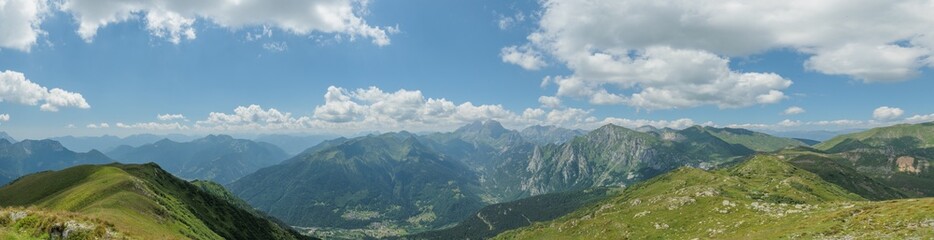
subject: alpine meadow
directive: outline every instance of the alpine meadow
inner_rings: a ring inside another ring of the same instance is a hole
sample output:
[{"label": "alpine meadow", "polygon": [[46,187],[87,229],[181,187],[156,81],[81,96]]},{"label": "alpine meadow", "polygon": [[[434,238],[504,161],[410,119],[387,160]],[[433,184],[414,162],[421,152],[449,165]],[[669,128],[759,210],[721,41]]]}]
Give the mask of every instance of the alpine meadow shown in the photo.
[{"label": "alpine meadow", "polygon": [[934,239],[934,77],[934,0],[847,1],[651,0],[388,1],[384,0],[121,0],[0,0],[0,240],[201,239],[391,239],[395,240],[576,239]]}]

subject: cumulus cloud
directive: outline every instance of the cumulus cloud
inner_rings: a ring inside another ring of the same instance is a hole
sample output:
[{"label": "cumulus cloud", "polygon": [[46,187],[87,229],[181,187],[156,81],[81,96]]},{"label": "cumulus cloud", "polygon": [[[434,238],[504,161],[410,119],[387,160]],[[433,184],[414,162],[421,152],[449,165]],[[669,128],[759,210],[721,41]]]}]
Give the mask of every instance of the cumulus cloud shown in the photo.
[{"label": "cumulus cloud", "polygon": [[376,131],[449,131],[474,121],[496,120],[511,128],[522,128],[533,125],[555,125],[570,128],[592,129],[608,124],[613,124],[633,128],[644,126],[666,127],[680,129],[695,125],[715,125],[711,122],[697,123],[690,119],[660,120],[617,118],[598,118],[592,115],[593,110],[559,106],[560,100],[546,96],[540,99],[543,105],[551,105],[555,107],[527,108],[520,112],[513,112],[500,105],[475,104],[471,102],[456,103],[447,99],[426,97],[420,90],[407,90],[385,91],[376,87],[349,89],[332,86],[324,93],[324,103],[315,107],[311,116],[294,116],[290,113],[264,108],[257,105],[236,108],[233,113],[212,112],[207,120],[197,121],[193,129],[221,131],[280,130],[344,133],[354,133]]},{"label": "cumulus cloud", "polygon": [[683,118],[669,121],[667,120],[654,120],[638,119],[616,118],[610,117],[598,122],[595,124],[590,124],[593,128],[599,125],[612,124],[629,128],[636,128],[644,126],[650,126],[658,128],[666,128],[681,129],[696,125],[712,125],[712,123],[697,124],[691,119],[687,118]]},{"label": "cumulus cloud", "polygon": [[560,98],[552,96],[540,96],[538,100],[541,105],[545,107],[552,108],[556,108],[560,106],[561,102]]},{"label": "cumulus cloud", "polygon": [[905,121],[909,123],[917,123],[930,122],[934,121],[934,114],[929,114],[927,115],[916,115],[906,118]]},{"label": "cumulus cloud", "polygon": [[39,28],[42,21],[49,9],[47,2],[43,0],[4,0],[0,2],[0,34],[0,48],[9,48],[29,52],[31,47],[37,42],[38,37],[45,33]]},{"label": "cumulus cloud", "polygon": [[185,130],[190,128],[190,127],[177,122],[173,123],[167,123],[149,122],[129,124],[125,124],[120,122],[116,123],[116,127],[124,129],[134,129],[155,131],[178,130]]},{"label": "cumulus cloud", "polygon": [[108,128],[111,126],[107,123],[103,123],[95,124],[94,123],[86,125],[86,128],[93,129],[103,129]]},{"label": "cumulus cloud", "polygon": [[884,106],[874,109],[872,116],[875,120],[882,121],[891,121],[896,119],[900,117],[904,112],[902,109],[893,107]]},{"label": "cumulus cloud", "polygon": [[775,123],[770,124],[764,123],[750,123],[730,124],[724,125],[724,127],[737,128],[742,128],[756,130],[761,130],[782,131],[798,129],[810,129],[821,130],[842,129],[867,128],[883,126],[885,124],[881,122],[845,119],[831,120],[809,121],[808,122],[797,120],[786,119]]},{"label": "cumulus cloud", "polygon": [[784,120],[779,122],[777,125],[783,127],[794,127],[802,125],[802,122],[798,120],[794,120],[786,119]]},{"label": "cumulus cloud", "polygon": [[160,121],[168,121],[179,120],[188,121],[188,120],[184,115],[180,114],[158,114],[157,117]]},{"label": "cumulus cloud", "polygon": [[288,45],[284,42],[272,42],[268,43],[264,43],[263,46],[264,49],[271,52],[280,52],[284,51],[288,49]]},{"label": "cumulus cloud", "polygon": [[294,129],[305,128],[310,119],[307,117],[293,118],[291,113],[285,113],[273,108],[265,109],[258,105],[251,105],[249,106],[240,106],[234,109],[232,114],[217,112],[211,112],[207,119],[196,122],[195,126],[200,129],[219,130],[217,131],[230,130],[248,130],[265,129],[269,130],[284,129]]},{"label": "cumulus cloud", "polygon": [[522,22],[526,20],[526,15],[522,12],[517,12],[512,16],[500,15],[498,20],[497,23],[498,27],[502,30],[506,30],[513,26]]},{"label": "cumulus cloud", "polygon": [[[723,108],[734,108],[760,104],[775,103],[786,97],[782,91],[791,85],[791,81],[773,73],[744,73],[731,70],[726,59],[704,51],[675,49],[668,47],[649,47],[633,58],[607,53],[589,53],[568,58],[570,68],[574,69],[575,75],[552,78],[552,82],[558,85],[557,95],[583,98],[587,98],[592,104],[615,104],[624,103],[638,108],[655,109],[688,108],[704,105],[713,105]],[[613,93],[608,89],[640,89],[629,95]]]},{"label": "cumulus cloud", "polygon": [[424,96],[421,91],[403,89],[393,92],[387,92],[375,87],[371,87],[352,91],[342,88],[330,86],[325,94],[325,103],[315,107],[314,113],[312,117],[316,124],[335,125],[342,125],[352,128],[358,128],[366,126],[382,126],[394,129],[399,129],[407,126],[418,128],[428,127],[435,125],[446,127],[473,121],[493,119],[506,122],[515,120],[519,116],[499,105],[474,105],[471,101],[458,104],[444,99],[429,98]]},{"label": "cumulus cloud", "polygon": [[934,5],[927,1],[904,0],[888,1],[861,0],[857,1],[830,0],[817,2],[804,0],[743,2],[706,0],[697,1],[645,0],[620,1],[610,0],[544,0],[537,30],[527,36],[529,47],[550,56],[571,70],[573,74],[552,78],[558,86],[558,95],[585,98],[596,104],[627,104],[641,108],[662,109],[714,105],[721,107],[739,107],[777,102],[784,98],[784,91],[792,82],[774,73],[737,71],[728,67],[730,57],[748,56],[779,49],[790,49],[809,56],[803,68],[826,74],[845,75],[868,82],[886,82],[906,80],[916,76],[921,68],[934,66],[931,56],[934,52],[934,16]]},{"label": "cumulus cloud", "polygon": [[6,122],[10,120],[10,115],[8,114],[0,114],[0,122]]},{"label": "cumulus cloud", "polygon": [[191,40],[197,37],[195,27],[197,21],[201,20],[234,30],[254,26],[268,26],[299,35],[306,35],[316,32],[349,36],[351,40],[358,38],[370,38],[375,45],[383,46],[391,43],[388,35],[398,30],[392,27],[379,27],[370,25],[362,18],[367,11],[367,0],[323,0],[295,1],[275,0],[271,1],[251,0],[219,0],[197,1],[173,0],[164,1],[146,0],[112,1],[80,0],[64,0],[61,4],[61,10],[70,13],[78,24],[77,33],[86,41],[92,41],[99,29],[109,25],[137,19],[145,22],[146,28],[152,35],[176,44],[183,40]]},{"label": "cumulus cloud", "polygon": [[806,112],[806,110],[800,107],[796,106],[792,106],[784,110],[783,113],[785,115],[796,115],[801,114]]},{"label": "cumulus cloud", "polygon": [[13,102],[33,106],[42,103],[39,110],[46,111],[56,112],[62,107],[74,107],[84,109],[90,108],[90,106],[80,93],[69,92],[58,88],[54,88],[50,90],[33,82],[26,78],[23,73],[7,70],[0,73],[0,102]]},{"label": "cumulus cloud", "polygon": [[500,56],[503,62],[517,65],[527,70],[536,70],[540,69],[546,65],[541,54],[537,50],[533,49],[528,46],[509,46],[501,49]]}]

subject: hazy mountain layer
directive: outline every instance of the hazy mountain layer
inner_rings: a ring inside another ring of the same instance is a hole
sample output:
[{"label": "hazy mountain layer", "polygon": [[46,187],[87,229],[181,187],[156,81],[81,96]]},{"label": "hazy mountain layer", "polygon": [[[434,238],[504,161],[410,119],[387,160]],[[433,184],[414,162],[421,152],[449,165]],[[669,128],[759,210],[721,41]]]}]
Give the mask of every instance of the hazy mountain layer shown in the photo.
[{"label": "hazy mountain layer", "polygon": [[277,164],[287,158],[286,152],[271,144],[241,139],[235,139],[226,135],[211,135],[206,137],[188,142],[177,142],[165,139],[138,147],[120,146],[107,154],[113,158],[126,163],[141,163],[154,162],[181,178],[210,180],[224,184],[229,183],[261,168]]},{"label": "hazy mountain layer", "polygon": [[98,164],[111,163],[115,161],[98,151],[92,151],[85,153],[80,153],[74,152],[64,147],[58,142],[50,140],[26,140],[15,143],[11,143],[4,139],[0,139],[0,185],[24,175],[37,172],[49,170],[58,170],[81,164]]}]

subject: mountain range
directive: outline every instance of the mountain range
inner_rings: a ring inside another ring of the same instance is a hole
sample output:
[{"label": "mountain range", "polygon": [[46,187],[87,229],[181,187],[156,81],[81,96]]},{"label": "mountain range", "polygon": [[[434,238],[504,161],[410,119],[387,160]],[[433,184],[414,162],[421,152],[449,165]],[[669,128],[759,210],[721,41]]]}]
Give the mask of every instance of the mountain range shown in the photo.
[{"label": "mountain range", "polygon": [[60,170],[69,167],[81,164],[99,164],[116,162],[99,151],[94,150],[84,153],[78,153],[70,150],[64,147],[58,142],[50,140],[24,140],[19,142],[13,143],[5,139],[0,139],[0,185],[4,184],[26,174],[50,170]]},{"label": "mountain range", "polygon": [[253,141],[270,143],[284,150],[288,155],[293,156],[297,155],[311,146],[315,146],[327,140],[338,138],[338,136],[326,135],[295,135],[273,134],[267,134],[265,135],[261,135],[251,138]]},{"label": "mountain range", "polygon": [[152,162],[156,163],[177,176],[187,179],[201,179],[214,181],[223,184],[229,183],[261,168],[276,164],[289,157],[284,151],[272,144],[242,139],[236,139],[227,135],[209,135],[209,136],[187,142],[177,142],[167,139],[136,147],[122,145],[106,154],[123,163],[143,163]]},{"label": "mountain range", "polygon": [[0,132],[0,139],[2,139],[6,140],[11,143],[13,143],[17,142],[16,140],[5,132]]},{"label": "mountain range", "polygon": [[49,138],[51,140],[57,141],[67,148],[75,151],[84,152],[92,150],[96,150],[104,152],[108,152],[119,146],[124,145],[135,147],[155,142],[164,139],[169,139],[174,141],[185,142],[196,139],[197,137],[179,134],[158,135],[150,134],[137,134],[124,137],[119,137],[110,135],[96,136],[83,136],[79,137],[73,136],[65,136]]},{"label": "mountain range", "polygon": [[[521,132],[507,129],[495,121],[471,123],[452,132],[417,135],[405,132],[391,133],[328,141],[278,165],[260,170],[228,185],[232,192],[252,205],[293,225],[314,228],[320,236],[391,236],[454,225],[486,205],[550,193],[576,191],[605,186],[627,186],[683,166],[709,168],[736,161],[755,152],[752,148],[772,150],[805,145],[799,141],[775,137],[755,132],[705,127],[694,127],[682,130],[662,129],[646,132],[640,132],[613,125],[608,125],[581,135],[576,135],[572,130],[552,128],[535,128],[539,139],[553,139],[542,145],[526,140]],[[560,141],[570,133],[575,136],[569,140]]]}]

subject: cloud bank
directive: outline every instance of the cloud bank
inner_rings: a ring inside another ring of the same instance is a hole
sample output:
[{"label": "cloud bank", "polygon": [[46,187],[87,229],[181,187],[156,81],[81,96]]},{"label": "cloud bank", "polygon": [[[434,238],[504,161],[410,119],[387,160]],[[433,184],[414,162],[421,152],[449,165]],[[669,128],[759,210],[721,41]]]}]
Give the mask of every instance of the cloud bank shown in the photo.
[{"label": "cloud bank", "polygon": [[45,111],[55,112],[64,107],[72,107],[84,109],[90,108],[90,106],[80,93],[71,92],[57,88],[49,89],[34,83],[25,77],[23,73],[7,70],[0,73],[0,102],[10,102],[34,106],[41,103],[40,110]]},{"label": "cloud bank", "polygon": [[808,56],[803,68],[825,74],[848,76],[868,83],[904,81],[916,77],[922,68],[934,67],[934,14],[934,2],[918,0],[875,1],[871,0],[844,1],[840,0],[818,1],[801,0],[779,1],[725,1],[711,0],[689,1],[657,0],[545,0],[541,2],[541,15],[536,30],[527,36],[528,42],[517,46],[529,46],[523,51],[516,51],[521,47],[509,46],[502,50],[512,54],[502,60],[530,69],[537,58],[521,57],[523,52],[540,52],[571,70],[571,75],[549,77],[546,82],[557,84],[557,96],[585,99],[594,104],[626,104],[637,108],[654,109],[684,108],[710,105],[727,108],[776,103],[785,98],[784,92],[791,84],[791,80],[770,72],[746,72],[729,68],[730,58],[754,55],[781,49],[789,49]]},{"label": "cloud bank", "polygon": [[[82,0],[64,0],[57,2],[46,0],[1,0],[0,6],[0,47],[28,51],[45,32],[40,28],[45,16],[54,11],[61,11],[70,14],[78,26],[76,33],[87,42],[93,41],[98,31],[108,25],[137,20],[143,22],[147,31],[153,36],[178,45],[182,41],[196,39],[198,22],[204,22],[233,30],[251,27],[268,27],[298,35],[308,35],[314,33],[335,34],[351,40],[359,38],[369,39],[378,46],[390,45],[389,35],[397,31],[395,27],[372,26],[362,18],[367,12],[367,0],[317,0],[299,1],[277,0],[214,0],[198,1],[176,0],[136,0],[114,1]],[[283,48],[284,44],[275,47]]]}]

